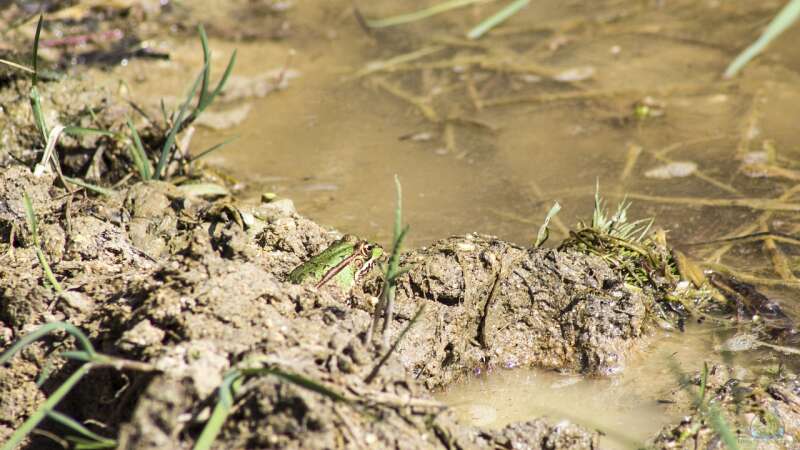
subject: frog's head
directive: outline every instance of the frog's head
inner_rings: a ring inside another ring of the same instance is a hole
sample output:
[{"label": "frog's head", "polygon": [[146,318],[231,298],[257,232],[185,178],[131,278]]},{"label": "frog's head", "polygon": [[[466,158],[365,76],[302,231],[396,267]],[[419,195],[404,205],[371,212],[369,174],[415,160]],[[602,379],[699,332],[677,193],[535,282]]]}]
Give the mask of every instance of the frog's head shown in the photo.
[{"label": "frog's head", "polygon": [[366,275],[382,257],[384,253],[382,247],[377,244],[366,241],[359,241],[356,245],[354,250],[355,256],[352,263],[354,269],[354,282],[357,283]]}]

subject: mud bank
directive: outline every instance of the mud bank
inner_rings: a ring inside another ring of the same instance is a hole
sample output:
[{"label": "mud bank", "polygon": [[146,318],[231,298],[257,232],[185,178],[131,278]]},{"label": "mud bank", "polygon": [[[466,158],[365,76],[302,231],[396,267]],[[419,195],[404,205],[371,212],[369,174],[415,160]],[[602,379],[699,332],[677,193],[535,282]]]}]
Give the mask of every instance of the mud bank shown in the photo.
[{"label": "mud bank", "polygon": [[[27,167],[14,166],[3,169],[3,257],[2,296],[3,348],[44,322],[67,321],[84,330],[102,353],[150,363],[157,371],[145,374],[107,369],[93,371],[58,408],[78,421],[94,420],[105,425],[98,432],[118,437],[119,448],[185,448],[193,443],[205,423],[225,373],[233,367],[256,364],[315,381],[337,395],[331,398],[275,375],[248,378],[237,390],[236,407],[217,442],[220,448],[323,448],[379,446],[383,448],[462,448],[524,445],[533,448],[596,448],[597,434],[571,424],[534,420],[495,431],[458,426],[446,407],[431,399],[424,378],[403,363],[435,352],[436,336],[421,337],[438,322],[424,318],[415,332],[416,353],[405,348],[390,357],[371,384],[364,381],[387,349],[363,341],[372,312],[348,305],[370,305],[368,294],[357,292],[350,298],[334,288],[324,289],[288,284],[282,278],[289,269],[340,236],[296,214],[289,200],[246,207],[188,197],[174,186],[163,182],[137,183],[107,199],[76,194],[70,201],[52,176],[35,178]],[[6,437],[77,367],[54,356],[69,346],[71,339],[57,335],[26,349],[2,370],[2,434]],[[64,292],[57,294],[47,284],[27,235],[22,195],[29,194],[39,219],[44,252]],[[450,379],[434,366],[425,368],[434,386]],[[38,374],[53,362],[52,374],[40,390],[35,384]],[[41,437],[34,437],[29,446],[45,445]],[[247,217],[243,227],[232,216]],[[58,428],[46,424],[45,429],[58,434]]]}]

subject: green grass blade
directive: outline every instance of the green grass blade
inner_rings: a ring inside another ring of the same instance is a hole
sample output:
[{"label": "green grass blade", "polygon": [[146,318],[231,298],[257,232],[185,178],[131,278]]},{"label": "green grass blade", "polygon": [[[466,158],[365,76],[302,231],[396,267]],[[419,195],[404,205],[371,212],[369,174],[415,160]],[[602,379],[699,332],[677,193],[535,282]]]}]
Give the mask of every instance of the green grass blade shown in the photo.
[{"label": "green grass blade", "polygon": [[113,196],[116,192],[113,190],[101,187],[77,178],[70,177],[64,176],[63,178],[68,182],[75,185],[105,196]]},{"label": "green grass blade", "polygon": [[181,106],[178,114],[168,134],[163,146],[156,168],[153,178],[160,179],[164,175],[163,171],[169,159],[171,149],[174,144],[177,133],[180,129],[185,117],[189,104],[194,97],[197,90],[202,80],[205,67],[198,76],[192,86],[185,101]]},{"label": "green grass blade", "polygon": [[34,242],[34,246],[37,257],[46,277],[50,283],[57,292],[63,292],[63,289],[56,279],[52,271],[40,246],[40,240],[38,232],[38,223],[32,203],[27,193],[22,196],[26,214],[26,218],[30,232]]},{"label": "green grass blade", "polygon": [[469,5],[487,1],[485,0],[449,0],[434,5],[430,7],[409,13],[403,14],[382,19],[370,20],[365,20],[366,25],[372,28],[384,28],[413,22],[421,20],[458,8],[464,7]]},{"label": "green grass blade", "polygon": [[74,442],[74,450],[97,450],[113,448],[117,448],[116,441],[110,440],[107,442],[99,442],[91,441],[73,437],[67,437],[66,440]]},{"label": "green grass blade", "polygon": [[63,358],[77,361],[88,362],[92,362],[98,360],[100,355],[95,353],[96,354],[91,354],[85,351],[63,351],[58,355]]},{"label": "green grass blade", "polygon": [[795,23],[800,15],[800,0],[791,0],[773,19],[759,38],[752,44],[743,51],[732,61],[723,74],[724,78],[732,78],[754,58],[758,55],[776,38],[781,34],[790,26]]},{"label": "green grass blade", "polygon": [[211,415],[194,445],[192,450],[206,450],[210,449],[217,437],[234,404],[234,396],[244,377],[251,376],[273,375],[286,381],[325,396],[335,401],[349,403],[348,399],[341,394],[309,378],[272,367],[235,369],[228,372],[225,376],[218,389],[218,400]]},{"label": "green grass blade", "polygon": [[228,80],[231,74],[237,58],[237,50],[234,50],[224,72],[222,77],[214,90],[207,98],[203,106],[197,113],[198,116],[207,106],[211,104],[224,87]]},{"label": "green grass blade", "polygon": [[55,366],[54,362],[53,362],[55,358],[61,356],[59,355],[50,353],[47,358],[43,365],[40,373],[37,377],[36,384],[37,387],[41,387],[49,378]]},{"label": "green grass blade", "polygon": [[36,125],[42,135],[44,143],[47,143],[49,131],[47,127],[41,105],[41,98],[35,85],[31,89],[29,96]]},{"label": "green grass blade", "polygon": [[200,35],[201,45],[203,52],[204,64],[202,80],[198,102],[196,110],[200,110],[205,101],[205,99],[208,94],[208,88],[210,76],[211,62],[211,53],[206,32],[202,24],[198,25],[198,31]]},{"label": "green grass blade", "polygon": [[739,443],[735,433],[727,423],[719,409],[714,406],[711,406],[708,411],[709,423],[713,429],[717,432],[721,439],[725,444],[728,450],[739,450]]},{"label": "green grass blade", "polygon": [[60,293],[64,291],[63,287],[58,282],[47,261],[44,253],[40,247],[36,246],[35,251],[39,262],[44,272],[46,278],[56,292]]},{"label": "green grass blade", "polygon": [[[388,346],[389,332],[389,326],[392,321],[394,302],[396,287],[396,280],[402,273],[399,268],[399,261],[402,244],[409,230],[408,226],[402,227],[402,187],[398,176],[395,175],[396,198],[395,219],[393,229],[393,243],[391,252],[386,269],[381,297],[383,308],[383,323],[382,330],[384,345]],[[379,319],[379,309],[376,309],[372,327],[376,327]],[[372,330],[369,334],[371,340]]]},{"label": "green grass blade", "polygon": [[237,140],[239,136],[235,136],[213,146],[207,149],[202,151],[195,156],[191,157],[190,162],[194,162],[207,155]]},{"label": "green grass blade", "polygon": [[162,118],[165,124],[169,121],[169,114],[167,113],[165,104],[163,98],[160,101],[160,109],[162,113]]},{"label": "green grass blade", "polygon": [[218,389],[218,401],[195,444],[192,450],[209,450],[219,433],[232,408],[235,388],[234,384],[242,379],[242,373],[238,370],[232,370],[224,377],[222,382]]},{"label": "green grass blade", "polygon": [[[100,445],[98,446],[93,446],[90,448],[112,448],[116,446],[116,441],[112,439],[101,436],[93,432],[76,420],[66,415],[55,410],[51,410],[47,412],[47,417],[80,434],[88,440],[87,442],[82,442],[83,445]],[[75,439],[67,439],[75,441],[76,440]]]},{"label": "green grass blade", "polygon": [[52,322],[43,325],[31,332],[21,338],[0,356],[0,365],[8,362],[19,351],[26,346],[39,339],[55,331],[64,331],[75,337],[79,345],[85,353],[93,356],[97,353],[86,335],[79,329],[70,323],[64,322]]},{"label": "green grass blade", "polygon": [[197,118],[208,106],[212,104],[218,94],[219,94],[226,84],[235,64],[237,56],[237,51],[235,50],[230,58],[222,77],[213,91],[209,92],[208,86],[210,82],[211,60],[211,54],[206,33],[201,24],[198,28],[200,36],[204,59],[204,67],[201,88],[197,106],[187,120],[190,122]]},{"label": "green grass blade", "polygon": [[147,181],[151,179],[152,175],[150,163],[138,132],[129,118],[127,121],[127,125],[131,133],[133,144],[131,147],[131,153],[136,167],[142,180]]},{"label": "green grass blade", "polygon": [[16,429],[7,442],[4,443],[0,450],[14,450],[25,438],[45,417],[71,390],[91,369],[91,364],[84,364],[61,385],[51,395],[20,427]]},{"label": "green grass blade", "polygon": [[530,3],[530,0],[516,0],[490,17],[486,19],[470,30],[467,34],[467,38],[472,39],[477,39],[481,37],[490,30],[508,19]]},{"label": "green grass blade", "polygon": [[698,395],[699,407],[703,407],[705,403],[705,399],[707,386],[708,374],[708,364],[704,361],[702,370],[701,375],[701,383],[699,389]]},{"label": "green grass blade", "polygon": [[33,67],[32,84],[35,89],[38,79],[38,52],[40,35],[42,27],[43,21],[43,14],[40,13],[34,38],[33,49],[33,59],[32,63]]},{"label": "green grass blade", "polygon": [[38,221],[29,195],[26,192],[23,197],[23,202],[26,214],[26,219],[30,234],[32,235],[34,244],[35,246],[39,246]]},{"label": "green grass blade", "polygon": [[275,367],[271,368],[261,369],[264,373],[270,374],[296,385],[329,398],[330,399],[337,402],[349,403],[349,400],[340,393],[310,378],[294,373],[284,371]]},{"label": "green grass blade", "polygon": [[549,224],[552,219],[561,209],[561,205],[557,202],[555,202],[548,212],[543,223],[539,229],[536,241],[534,245],[538,248],[546,242],[549,236]]},{"label": "green grass blade", "polygon": [[388,274],[389,278],[393,280],[400,275],[399,262],[400,255],[400,251],[403,242],[411,226],[407,226],[395,237],[393,245],[393,249],[389,259],[389,269]]},{"label": "green grass blade", "polygon": [[365,383],[370,384],[377,375],[380,369],[386,362],[399,345],[409,331],[421,316],[425,308],[425,304],[420,306],[415,314],[406,326],[401,332],[393,344],[371,371],[365,379]]}]

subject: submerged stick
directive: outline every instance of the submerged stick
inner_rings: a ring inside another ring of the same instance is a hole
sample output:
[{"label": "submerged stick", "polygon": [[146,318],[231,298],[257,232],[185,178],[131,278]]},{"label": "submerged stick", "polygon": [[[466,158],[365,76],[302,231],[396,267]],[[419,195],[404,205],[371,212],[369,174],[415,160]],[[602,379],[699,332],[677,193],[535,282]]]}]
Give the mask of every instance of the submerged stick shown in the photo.
[{"label": "submerged stick", "polygon": [[[773,215],[773,211],[766,211],[758,218],[755,224],[749,224],[739,229],[722,236],[724,238],[734,238],[743,235],[749,235],[757,231],[760,223],[765,223],[770,220]],[[732,248],[732,244],[726,244],[713,252],[710,256],[706,258],[706,261],[711,262],[719,262],[724,255]],[[786,201],[792,198],[795,194],[800,193],[800,185],[796,185],[780,195],[779,200]]]},{"label": "submerged stick", "polygon": [[[763,241],[763,246],[767,253],[773,266],[774,271],[783,279],[787,281],[798,281],[790,267],[786,257],[782,250],[777,246],[776,241],[772,236],[766,236]],[[762,231],[766,232],[768,231],[766,223],[761,223],[760,227]]]},{"label": "submerged stick", "polygon": [[445,46],[434,46],[424,47],[418,50],[404,54],[396,56],[387,60],[375,61],[368,63],[365,67],[354,74],[352,78],[358,78],[378,72],[389,72],[395,70],[398,66],[415,61],[426,56],[436,53],[445,49]]},{"label": "submerged stick", "polygon": [[716,90],[726,86],[724,82],[714,84],[689,84],[650,88],[626,88],[600,89],[580,91],[573,91],[522,96],[504,97],[484,101],[484,106],[504,106],[525,103],[545,103],[576,100],[588,100],[600,98],[628,97],[635,96],[654,95],[665,96],[679,94],[697,94],[706,93],[711,90]]},{"label": "submerged stick", "polygon": [[[696,168],[691,174],[691,175],[716,187],[729,193],[736,195],[740,195],[739,191],[733,187],[706,174],[702,171]],[[676,161],[659,154],[655,154],[654,157],[658,160],[666,164],[671,164]]]},{"label": "submerged stick", "polygon": [[738,270],[725,264],[720,263],[704,262],[701,265],[709,269],[733,276],[744,282],[756,285],[787,287],[800,288],[800,281],[789,281],[781,279],[764,278],[756,275]]},{"label": "submerged stick", "polygon": [[643,153],[643,148],[639,145],[633,144],[628,145],[628,150],[626,154],[626,161],[620,176],[620,181],[624,181],[632,172],[638,161],[639,157]]},{"label": "submerged stick", "polygon": [[630,193],[626,197],[652,202],[674,204],[701,206],[730,207],[748,208],[754,210],[779,211],[800,212],[800,204],[786,202],[780,199],[739,198],[731,199],[707,198],[679,197],[658,196],[642,194]]},{"label": "submerged stick", "polygon": [[428,120],[435,123],[439,123],[441,120],[435,110],[431,106],[427,104],[425,99],[414,95],[393,84],[382,78],[374,78],[372,81],[379,87],[396,97],[408,103],[413,106]]}]

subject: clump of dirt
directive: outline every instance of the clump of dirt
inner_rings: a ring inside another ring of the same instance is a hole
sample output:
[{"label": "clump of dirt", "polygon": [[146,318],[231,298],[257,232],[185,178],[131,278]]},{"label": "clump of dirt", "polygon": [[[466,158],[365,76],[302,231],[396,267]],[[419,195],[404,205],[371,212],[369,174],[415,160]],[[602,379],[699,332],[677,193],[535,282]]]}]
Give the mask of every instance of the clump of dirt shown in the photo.
[{"label": "clump of dirt", "polygon": [[624,368],[626,355],[640,345],[649,325],[648,312],[653,306],[654,298],[625,284],[623,275],[612,270],[599,258],[568,251],[522,248],[488,236],[468,235],[437,242],[429,248],[414,252],[406,258],[405,264],[412,269],[401,282],[398,297],[398,316],[408,318],[420,302],[429,305],[423,321],[412,330],[401,346],[401,352],[408,368],[431,387],[446,384],[463,375],[495,368],[538,367],[606,375],[616,373]]},{"label": "clump of dirt", "polygon": [[[46,126],[52,129],[57,125],[97,129],[118,133],[126,131],[125,120],[135,115],[133,109],[126,103],[108,91],[93,87],[91,80],[70,78],[55,82],[38,82],[37,87],[41,101],[41,108]],[[112,184],[128,174],[131,163],[128,151],[121,142],[110,137],[92,133],[81,134],[63,133],[58,140],[60,162],[65,175],[82,178],[95,183],[101,181],[105,184]],[[3,114],[0,114],[0,139],[3,143],[3,150],[0,154],[0,163],[4,166],[22,163],[31,167],[40,157],[45,145],[45,139],[36,127],[30,100],[31,84],[30,79],[19,79],[12,82],[4,89],[0,89],[0,103]]]}]

